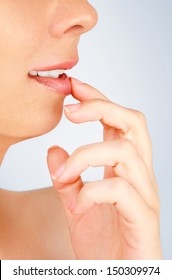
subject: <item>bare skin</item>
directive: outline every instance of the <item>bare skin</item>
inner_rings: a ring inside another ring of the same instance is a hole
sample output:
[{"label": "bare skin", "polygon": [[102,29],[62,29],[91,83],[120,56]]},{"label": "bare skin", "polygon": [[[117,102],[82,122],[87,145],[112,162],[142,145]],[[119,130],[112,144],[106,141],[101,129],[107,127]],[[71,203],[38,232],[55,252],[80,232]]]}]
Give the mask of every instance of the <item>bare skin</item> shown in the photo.
[{"label": "bare skin", "polygon": [[10,146],[24,140],[42,135],[49,132],[57,126],[61,119],[64,99],[66,95],[60,94],[56,94],[45,87],[28,78],[29,71],[33,69],[40,69],[47,66],[52,66],[66,62],[76,61],[79,59],[78,54],[78,45],[81,35],[93,28],[97,22],[97,14],[94,8],[85,0],[53,0],[49,1],[45,0],[29,1],[31,0],[1,0],[0,3],[0,165],[5,154]]},{"label": "bare skin", "polygon": [[[27,139],[32,138],[48,133],[57,126],[60,121],[62,116],[63,104],[66,95],[60,94],[55,94],[52,91],[28,78],[28,72],[33,69],[41,69],[39,67],[52,66],[66,62],[76,61],[79,59],[78,54],[78,45],[81,35],[89,31],[96,25],[98,17],[95,10],[87,0],[44,0],[46,1],[38,0],[34,1],[26,0],[0,0],[0,7],[0,100],[0,165],[6,153],[11,145],[15,144]],[[68,239],[68,231],[59,199],[55,190],[51,188],[46,189],[19,193],[0,190],[0,258],[3,259],[70,259],[74,257]]]},{"label": "bare skin", "polygon": [[[15,192],[0,190],[0,259],[130,259],[162,259],[162,254],[159,229],[160,213],[160,203],[158,193],[158,188],[154,174],[152,162],[152,148],[145,118],[141,112],[126,108],[114,103],[93,87],[71,79],[72,95],[80,104],[77,110],[70,106],[65,107],[65,116],[73,123],[79,123],[93,121],[99,121],[103,127],[103,141],[80,147],[70,155],[61,147],[54,147],[48,151],[47,162],[52,179],[53,187],[39,190],[23,192]],[[57,126],[61,119],[65,95],[57,94],[28,78],[28,71],[43,66],[53,65],[78,58],[77,47],[81,35],[93,28],[97,21],[97,14],[87,0],[54,0],[48,1],[12,0],[1,0],[0,5],[1,16],[0,27],[0,62],[1,66],[0,81],[0,163],[11,145],[30,138],[45,134]],[[104,166],[104,177],[97,182],[83,182],[80,174],[90,166]],[[65,169],[61,176],[57,173],[64,163]]]},{"label": "bare skin", "polygon": [[[158,190],[152,164],[152,149],[145,119],[142,113],[114,104],[97,90],[86,84],[80,84],[72,78],[72,96],[82,102],[77,110],[68,111],[71,107],[67,105],[66,117],[75,123],[99,120],[103,124],[104,130],[103,142],[91,144],[79,148],[70,156],[62,147],[54,147],[48,150],[47,164],[55,187],[42,190],[20,193],[10,193],[6,191],[1,191],[1,219],[2,223],[1,252],[2,258],[21,259],[151,259],[162,259],[162,254],[159,229],[159,222],[160,208]],[[84,183],[79,175],[90,166],[105,166],[104,177],[101,181]],[[59,173],[59,169],[65,162],[65,169]]]},{"label": "bare skin", "polygon": [[[79,105],[66,105],[65,114],[68,119],[75,123],[80,123],[90,121],[99,121],[103,126],[103,141],[99,143],[94,143],[77,148],[70,156],[62,147],[55,147],[49,150],[47,159],[49,170],[52,176],[54,186],[59,194],[63,204],[70,234],[71,242],[77,259],[162,259],[159,224],[160,216],[160,203],[158,193],[158,188],[154,174],[152,162],[152,146],[148,131],[145,117],[141,112],[123,107],[112,102],[100,92],[96,89],[87,84],[80,83],[72,78],[72,93],[75,99],[80,101]],[[104,177],[99,181],[83,183],[80,174],[90,166],[95,167],[100,166],[104,166]]]},{"label": "bare skin", "polygon": [[3,190],[0,191],[0,251],[1,259],[21,259],[25,260],[30,259],[75,259],[75,256],[72,249],[63,209],[56,190],[52,187],[48,188],[24,192],[14,192]]}]

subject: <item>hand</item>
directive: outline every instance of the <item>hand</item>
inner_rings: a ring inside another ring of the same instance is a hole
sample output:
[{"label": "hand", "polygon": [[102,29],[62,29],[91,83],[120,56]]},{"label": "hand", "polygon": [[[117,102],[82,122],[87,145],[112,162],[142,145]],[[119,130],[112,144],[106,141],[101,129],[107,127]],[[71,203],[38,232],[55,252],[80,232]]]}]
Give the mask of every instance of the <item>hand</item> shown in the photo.
[{"label": "hand", "polygon": [[[53,184],[57,191],[63,203],[72,243],[73,248],[77,259],[162,259],[159,228],[160,212],[160,207],[157,184],[154,174],[152,163],[152,150],[151,143],[144,115],[140,112],[120,106],[112,102],[103,95],[97,90],[87,84],[81,83],[72,78],[72,93],[74,98],[80,101],[79,105],[67,105],[65,109],[65,114],[68,119],[75,123],[79,123],[99,120],[103,126],[103,142],[86,145],[80,147],[73,152],[71,156],[63,149],[59,147],[55,147],[49,150],[47,159],[49,170],[52,176]],[[104,166],[104,178],[99,181],[83,183],[80,174],[90,166],[95,167]]]}]

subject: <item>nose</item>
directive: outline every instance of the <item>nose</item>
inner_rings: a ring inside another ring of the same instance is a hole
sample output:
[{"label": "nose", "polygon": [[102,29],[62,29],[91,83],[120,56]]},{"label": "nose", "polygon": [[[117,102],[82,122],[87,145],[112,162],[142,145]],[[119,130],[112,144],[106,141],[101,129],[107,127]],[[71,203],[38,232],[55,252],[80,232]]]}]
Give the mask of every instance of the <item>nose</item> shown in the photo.
[{"label": "nose", "polygon": [[65,35],[70,35],[79,36],[84,33],[87,32],[93,28],[96,24],[98,20],[98,16],[96,11],[88,1],[82,0],[65,0],[61,1],[55,1],[56,3],[53,13],[53,15],[50,26],[49,31],[53,37],[60,38],[64,36]]}]

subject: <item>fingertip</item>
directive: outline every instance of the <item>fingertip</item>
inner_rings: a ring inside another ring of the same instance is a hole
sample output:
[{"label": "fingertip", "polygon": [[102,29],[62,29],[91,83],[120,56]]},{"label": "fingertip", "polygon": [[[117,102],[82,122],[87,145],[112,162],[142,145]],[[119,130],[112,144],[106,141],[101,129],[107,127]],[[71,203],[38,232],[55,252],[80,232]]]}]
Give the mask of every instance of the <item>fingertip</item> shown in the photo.
[{"label": "fingertip", "polygon": [[66,114],[66,112],[69,113],[73,113],[79,110],[77,109],[80,109],[81,105],[81,104],[82,103],[78,103],[76,104],[72,104],[64,105],[64,110]]},{"label": "fingertip", "polygon": [[83,85],[84,83],[77,79],[72,77],[70,77],[71,81],[75,86],[75,84],[78,85]]},{"label": "fingertip", "polygon": [[60,146],[56,145],[51,146],[50,149],[49,147],[47,151],[47,155],[50,154],[48,153],[52,151],[60,148]]},{"label": "fingertip", "polygon": [[99,91],[95,88],[87,83],[81,81],[75,78],[71,77],[70,78],[72,87],[72,91],[71,93],[75,99],[79,100],[80,101],[85,101],[90,100],[96,98],[102,99],[104,100],[111,101]]}]

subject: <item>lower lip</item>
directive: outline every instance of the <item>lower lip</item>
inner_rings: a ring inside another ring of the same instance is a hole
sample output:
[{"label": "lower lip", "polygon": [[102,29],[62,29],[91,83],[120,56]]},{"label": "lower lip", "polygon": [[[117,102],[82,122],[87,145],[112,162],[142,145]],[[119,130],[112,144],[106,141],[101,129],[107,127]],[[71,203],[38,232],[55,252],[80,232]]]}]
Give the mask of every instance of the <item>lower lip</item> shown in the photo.
[{"label": "lower lip", "polygon": [[58,93],[62,94],[67,95],[71,94],[71,84],[70,79],[66,74],[62,74],[57,78],[46,77],[34,76],[28,76],[33,79],[39,83],[44,85],[47,88]]}]

